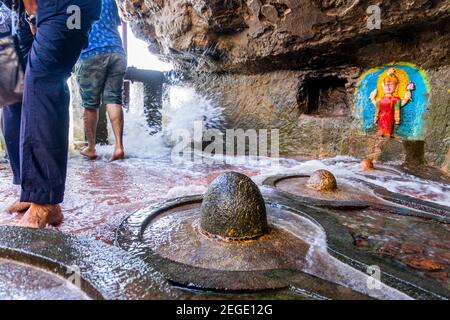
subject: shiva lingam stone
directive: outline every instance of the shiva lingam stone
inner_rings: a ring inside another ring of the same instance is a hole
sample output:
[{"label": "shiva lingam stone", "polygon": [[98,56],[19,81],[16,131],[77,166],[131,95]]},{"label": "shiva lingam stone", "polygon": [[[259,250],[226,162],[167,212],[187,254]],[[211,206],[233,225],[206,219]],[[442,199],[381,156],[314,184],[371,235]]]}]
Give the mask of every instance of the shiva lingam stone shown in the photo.
[{"label": "shiva lingam stone", "polygon": [[276,192],[284,197],[291,199],[297,202],[313,205],[317,207],[345,210],[365,209],[369,207],[369,201],[375,201],[376,197],[371,193],[369,188],[365,188],[358,185],[346,182],[344,179],[338,183],[334,175],[330,172],[326,170],[319,170],[309,175],[275,175],[264,180],[263,185],[275,188]]},{"label": "shiva lingam stone", "polygon": [[[232,271],[247,271],[280,269],[301,270],[306,262],[306,257],[311,244],[306,240],[317,231],[313,222],[300,218],[290,210],[281,209],[271,204],[267,205],[257,185],[247,176],[234,172],[229,172],[221,175],[212,182],[205,195],[194,201],[182,202],[155,210],[140,231],[141,235],[140,241],[143,247],[151,249],[153,253],[170,261],[188,266],[211,270]],[[287,231],[295,225],[295,230]]]},{"label": "shiva lingam stone", "polygon": [[201,208],[201,219],[200,226],[203,232],[208,235],[229,240],[246,240],[255,239],[267,234],[269,229],[267,219],[265,202],[256,184],[248,177],[242,174],[234,172],[229,172],[220,176],[211,184],[206,193]]},{"label": "shiva lingam stone", "polygon": [[361,166],[364,171],[367,171],[374,170],[374,166],[373,161],[369,159],[366,159],[361,162]]},{"label": "shiva lingam stone", "polygon": [[309,179],[306,184],[306,187],[322,192],[333,192],[337,190],[337,182],[335,177],[330,171],[324,170],[318,170],[313,173]]},{"label": "shiva lingam stone", "polygon": [[[301,288],[301,292],[313,292],[323,297],[348,299],[365,298],[361,294],[337,284],[333,275],[337,274],[341,275],[342,265],[331,259],[325,247],[325,239],[322,228],[295,209],[270,202],[266,203],[256,184],[247,176],[234,172],[229,172],[221,175],[212,182],[205,195],[173,199],[172,201],[137,212],[125,220],[119,228],[117,242],[120,247],[141,257],[172,282],[182,286],[204,290],[211,289],[229,292],[239,291],[276,290],[290,288]],[[349,279],[344,280],[340,277],[339,282],[355,283],[355,276],[360,278],[357,282],[366,288],[366,279],[359,273],[355,274],[348,266]]]}]

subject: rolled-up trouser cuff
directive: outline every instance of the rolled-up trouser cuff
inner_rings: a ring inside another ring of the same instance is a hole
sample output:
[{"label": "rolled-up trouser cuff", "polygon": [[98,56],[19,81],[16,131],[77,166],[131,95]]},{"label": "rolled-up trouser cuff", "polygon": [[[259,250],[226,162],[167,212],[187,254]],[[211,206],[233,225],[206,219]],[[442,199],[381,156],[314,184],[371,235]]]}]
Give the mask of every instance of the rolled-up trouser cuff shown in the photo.
[{"label": "rolled-up trouser cuff", "polygon": [[115,98],[107,97],[109,98],[104,98],[102,102],[103,102],[104,105],[118,105],[122,106],[123,104],[123,100],[120,98]]},{"label": "rolled-up trouser cuff", "polygon": [[99,104],[95,105],[85,104],[87,103],[82,103],[82,107],[85,109],[91,110],[95,110],[100,109],[101,105]]},{"label": "rolled-up trouser cuff", "polygon": [[57,188],[51,191],[25,191],[22,189],[20,200],[22,202],[30,202],[40,204],[59,204],[63,202],[64,198],[64,187],[60,187],[62,188]]},{"label": "rolled-up trouser cuff", "polygon": [[21,181],[20,178],[14,177],[13,180],[13,184],[16,185],[21,185]]}]

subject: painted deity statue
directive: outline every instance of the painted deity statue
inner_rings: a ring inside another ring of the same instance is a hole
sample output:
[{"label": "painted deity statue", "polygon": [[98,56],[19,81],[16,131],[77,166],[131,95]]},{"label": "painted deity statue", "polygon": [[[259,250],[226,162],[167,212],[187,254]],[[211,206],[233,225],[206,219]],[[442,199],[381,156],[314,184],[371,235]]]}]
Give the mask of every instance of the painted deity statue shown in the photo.
[{"label": "painted deity statue", "polygon": [[391,137],[393,133],[394,124],[399,125],[401,124],[401,108],[408,104],[412,97],[412,92],[415,88],[414,83],[410,82],[408,83],[405,94],[403,98],[399,97],[398,90],[400,81],[396,74],[396,68],[390,68],[382,82],[383,94],[378,99],[378,89],[376,89],[371,93],[370,98],[376,109],[374,123],[378,123],[378,135],[385,137]]}]

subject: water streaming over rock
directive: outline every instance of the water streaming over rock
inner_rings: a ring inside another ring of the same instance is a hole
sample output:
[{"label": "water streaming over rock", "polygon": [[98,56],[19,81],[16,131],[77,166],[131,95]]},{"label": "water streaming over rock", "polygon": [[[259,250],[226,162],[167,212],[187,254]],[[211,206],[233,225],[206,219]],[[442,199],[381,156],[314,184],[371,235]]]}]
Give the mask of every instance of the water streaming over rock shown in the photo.
[{"label": "water streaming over rock", "polygon": [[68,281],[63,278],[49,272],[23,264],[2,259],[0,259],[0,300],[87,300],[90,298]]}]

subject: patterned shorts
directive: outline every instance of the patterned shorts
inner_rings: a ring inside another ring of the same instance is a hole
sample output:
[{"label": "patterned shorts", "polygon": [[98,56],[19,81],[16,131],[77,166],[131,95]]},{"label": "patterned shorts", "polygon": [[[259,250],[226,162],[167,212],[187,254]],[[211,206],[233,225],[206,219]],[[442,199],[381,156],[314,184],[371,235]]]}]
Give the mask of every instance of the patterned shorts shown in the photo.
[{"label": "patterned shorts", "polygon": [[82,100],[82,106],[87,109],[98,109],[101,105],[112,104],[122,105],[123,83],[127,65],[127,60],[125,55],[117,53],[107,53],[97,55],[78,61],[74,69],[79,87]]}]

